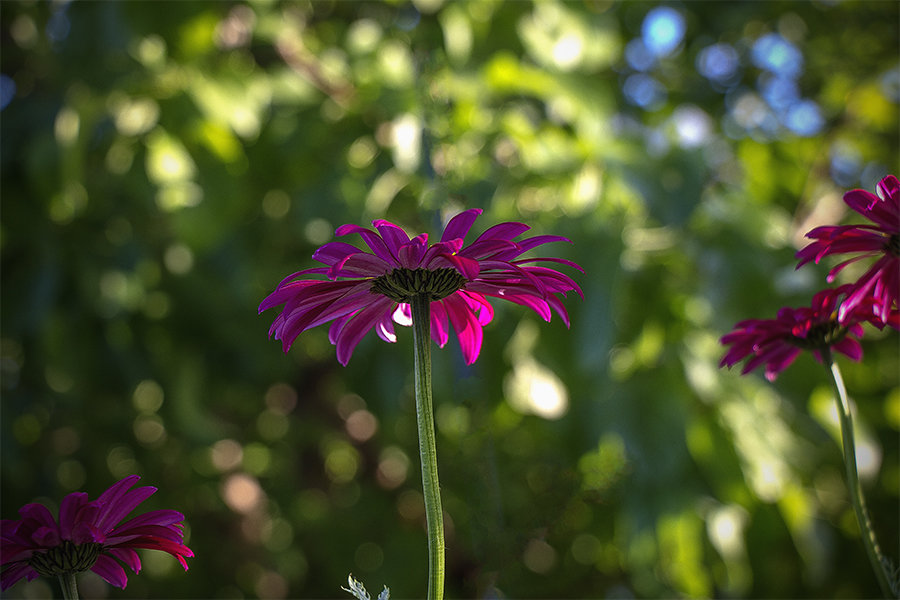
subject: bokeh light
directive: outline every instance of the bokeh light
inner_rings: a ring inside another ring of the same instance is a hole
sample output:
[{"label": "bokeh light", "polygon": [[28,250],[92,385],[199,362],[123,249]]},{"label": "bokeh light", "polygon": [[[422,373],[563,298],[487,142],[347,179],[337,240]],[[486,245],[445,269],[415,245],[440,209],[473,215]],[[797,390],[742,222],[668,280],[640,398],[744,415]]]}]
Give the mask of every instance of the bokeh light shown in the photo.
[{"label": "bokeh light", "polygon": [[[270,315],[258,316],[258,304],[286,275],[319,265],[311,257],[344,224],[384,218],[433,237],[454,214],[470,207],[484,210],[469,240],[495,221],[522,221],[537,235],[566,236],[551,252],[585,268],[575,275],[586,296],[566,298],[570,328],[555,317],[545,324],[526,308],[498,302],[477,363],[463,365],[456,338],[432,350],[436,431],[447,531],[448,597],[872,597],[879,591],[864,561],[845,483],[834,399],[820,364],[805,354],[775,383],[719,368],[721,335],[740,319],[772,316],[782,306],[803,304],[825,282],[829,261],[796,271],[794,256],[811,228],[859,219],[841,200],[850,188],[870,189],[898,165],[900,81],[896,44],[897,3],[684,3],[533,0],[514,2],[101,3],[8,1],[0,21],[0,173],[0,392],[0,504],[7,519],[28,501],[57,502],[68,491],[96,493],[130,473],[158,489],[148,503],[184,512],[194,558],[186,574],[170,557],[150,552],[124,591],[86,574],[80,581],[84,597],[278,598],[335,597],[351,571],[377,593],[385,583],[396,597],[417,597],[425,590],[424,526],[409,327],[363,340],[346,369],[337,363],[326,326],[305,331],[288,354],[268,335]],[[866,330],[863,361],[840,363],[853,397],[861,474],[878,536],[890,542],[898,528],[900,385],[895,331]],[[11,598],[52,598],[57,583],[39,578],[4,591]]]},{"label": "bokeh light", "polygon": [[685,22],[681,13],[672,8],[663,6],[654,8],[648,12],[641,25],[642,40],[645,46],[651,54],[657,57],[665,57],[672,53],[682,41],[685,33]]}]

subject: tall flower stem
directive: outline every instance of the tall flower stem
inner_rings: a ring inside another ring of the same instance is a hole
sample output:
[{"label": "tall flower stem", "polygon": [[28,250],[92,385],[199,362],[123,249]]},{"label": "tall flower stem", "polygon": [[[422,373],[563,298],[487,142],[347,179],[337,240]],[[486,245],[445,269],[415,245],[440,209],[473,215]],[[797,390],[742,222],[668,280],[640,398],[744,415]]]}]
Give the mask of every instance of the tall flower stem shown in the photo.
[{"label": "tall flower stem", "polygon": [[58,579],[61,587],[64,600],[78,600],[79,596],[77,586],[75,573],[71,572],[58,575]]},{"label": "tall flower stem", "polygon": [[412,315],[415,352],[415,393],[420,455],[427,527],[429,566],[428,600],[439,600],[443,598],[445,569],[445,550],[442,511],[438,476],[436,443],[434,427],[432,396],[430,345],[430,298],[426,295],[415,295],[410,302]]},{"label": "tall flower stem", "polygon": [[832,375],[835,388],[841,429],[843,454],[850,497],[857,519],[866,552],[884,596],[888,598],[893,597],[890,583],[891,578],[887,570],[888,562],[880,550],[866,506],[857,468],[854,431],[849,401],[840,371],[831,354],[829,347],[825,347],[822,352],[824,362],[829,368]]}]

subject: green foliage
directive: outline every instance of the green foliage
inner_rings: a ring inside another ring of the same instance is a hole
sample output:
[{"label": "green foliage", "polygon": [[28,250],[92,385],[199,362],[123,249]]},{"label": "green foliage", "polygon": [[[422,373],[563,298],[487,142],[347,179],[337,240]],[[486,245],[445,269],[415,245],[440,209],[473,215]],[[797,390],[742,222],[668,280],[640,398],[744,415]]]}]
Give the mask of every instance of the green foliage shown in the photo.
[{"label": "green foliage", "polygon": [[[478,362],[467,368],[454,344],[433,353],[437,432],[448,549],[447,596],[566,597],[868,597],[877,593],[847,497],[826,370],[804,355],[775,382],[718,369],[719,339],[738,319],[772,317],[781,305],[803,305],[825,282],[826,265],[795,270],[794,253],[811,227],[848,218],[839,197],[851,187],[869,188],[898,164],[897,3],[710,3],[677,5],[686,33],[678,47],[641,71],[627,61],[652,2],[412,2],[4,2],[0,8],[2,88],[16,93],[0,113],[2,312],[0,320],[2,516],[10,519],[25,501],[55,502],[74,489],[94,495],[131,472],[160,490],[145,504],[186,513],[188,545],[197,553],[186,574],[164,553],[144,553],[145,569],[121,593],[88,574],[79,583],[85,597],[336,597],[348,570],[390,585],[401,598],[425,593],[427,565],[413,398],[411,331],[390,346],[370,335],[342,369],[323,329],[304,333],[287,356],[266,335],[273,314],[257,315],[257,304],[285,275],[312,265],[311,254],[339,225],[386,217],[413,232],[439,232],[441,219],[462,208],[483,207],[480,226],[513,219],[574,240],[552,250],[582,265],[585,300],[568,299],[573,328],[544,323],[521,307],[497,305]],[[897,561],[900,403],[897,334],[867,331],[864,362],[840,364],[858,411],[863,482],[878,534]],[[795,93],[817,104],[823,123],[811,136],[794,133],[762,97],[767,75],[752,60],[753,43],[776,32],[803,54]],[[716,83],[696,70],[704,49],[728,43],[740,61],[732,80]],[[665,94],[641,108],[628,90],[651,77]],[[36,581],[9,589],[10,597],[51,597],[56,582]]]}]

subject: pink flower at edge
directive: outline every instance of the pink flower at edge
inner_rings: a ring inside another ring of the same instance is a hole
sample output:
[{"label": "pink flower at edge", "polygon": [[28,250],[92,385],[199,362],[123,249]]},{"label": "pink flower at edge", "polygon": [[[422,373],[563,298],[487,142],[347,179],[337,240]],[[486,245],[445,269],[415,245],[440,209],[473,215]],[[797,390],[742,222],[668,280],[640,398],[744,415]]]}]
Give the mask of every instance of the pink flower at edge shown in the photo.
[{"label": "pink flower at edge", "polygon": [[893,174],[881,179],[877,186],[878,195],[859,189],[849,191],[844,196],[845,204],[875,224],[816,227],[805,236],[815,240],[797,252],[798,268],[809,262],[818,263],[823,257],[833,254],[862,253],[838,264],[828,274],[829,283],[846,266],[864,258],[877,257],[876,261],[853,285],[853,289],[840,308],[839,318],[843,323],[851,311],[867,297],[874,297],[876,301],[875,312],[881,320],[887,322],[893,309],[900,305],[900,182]]},{"label": "pink flower at edge", "polygon": [[127,576],[119,560],[137,574],[142,567],[136,548],[161,550],[173,555],[187,571],[188,567],[185,558],[194,554],[183,542],[183,514],[173,510],[155,510],[134,517],[121,524],[122,519],[158,489],[150,486],[130,489],[140,478],[134,475],[124,478],[109,488],[94,501],[89,501],[87,494],[80,492],[68,494],[60,503],[58,520],[41,504],[27,504],[19,510],[21,520],[0,520],[0,564],[4,568],[0,577],[0,589],[5,590],[24,577],[30,581],[41,575],[52,576],[91,569],[111,585],[126,588]]},{"label": "pink flower at edge", "polygon": [[[803,350],[811,350],[817,360],[822,361],[822,350],[828,347],[856,361],[862,358],[862,348],[858,341],[864,333],[862,323],[868,322],[881,329],[886,324],[875,314],[875,299],[871,296],[864,299],[847,312],[842,323],[837,316],[842,299],[852,294],[853,286],[848,284],[835,289],[823,290],[814,296],[810,307],[797,308],[782,308],[775,319],[765,320],[754,319],[738,322],[733,331],[721,338],[721,343],[730,347],[720,362],[720,367],[731,367],[749,357],[740,374],[746,374],[761,365],[765,365],[765,376],[770,381],[774,381],[778,374],[789,366]],[[897,310],[889,317],[897,322]]]},{"label": "pink flower at edge", "polygon": [[[441,348],[448,342],[450,328],[456,332],[466,364],[475,363],[482,345],[482,328],[493,319],[493,309],[486,297],[491,296],[526,306],[549,322],[554,311],[569,325],[568,315],[562,302],[566,292],[575,290],[583,299],[582,290],[570,277],[551,268],[532,263],[560,263],[582,270],[576,263],[560,258],[518,258],[525,252],[546,243],[569,240],[560,236],[544,235],[512,241],[530,228],[522,223],[508,222],[491,227],[466,247],[464,240],[481,209],[469,209],[455,216],[447,223],[440,241],[429,246],[426,233],[410,239],[400,227],[384,220],[373,221],[375,231],[355,225],[343,225],[336,230],[337,237],[358,233],[371,251],[365,251],[341,240],[326,243],[313,253],[313,258],[326,266],[302,270],[287,277],[259,306],[259,312],[284,304],[270,328],[269,335],[281,340],[286,353],[301,332],[330,321],[329,340],[335,345],[339,362],[346,366],[358,342],[373,328],[382,340],[396,342],[394,324],[411,326],[411,311],[408,301],[414,294],[427,294],[431,299],[431,337]],[[326,279],[310,279],[311,274]]]}]

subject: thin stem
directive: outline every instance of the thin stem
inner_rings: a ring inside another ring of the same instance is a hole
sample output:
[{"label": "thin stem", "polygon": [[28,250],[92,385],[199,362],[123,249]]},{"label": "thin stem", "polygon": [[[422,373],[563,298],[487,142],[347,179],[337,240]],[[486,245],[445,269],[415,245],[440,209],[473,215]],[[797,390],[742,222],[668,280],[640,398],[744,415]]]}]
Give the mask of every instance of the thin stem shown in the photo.
[{"label": "thin stem", "polygon": [[428,539],[429,571],[428,600],[439,600],[443,598],[445,569],[443,520],[438,477],[437,457],[432,400],[430,345],[430,301],[426,295],[414,296],[410,303],[412,315],[415,352],[415,388],[418,432]]},{"label": "thin stem", "polygon": [[867,510],[857,469],[855,443],[851,411],[846,391],[840,371],[831,354],[830,348],[826,347],[822,352],[823,361],[830,369],[835,387],[841,428],[843,455],[851,501],[856,515],[865,549],[883,594],[887,598],[892,597],[889,575],[886,570],[887,562],[881,551]]},{"label": "thin stem", "polygon": [[71,572],[58,575],[58,579],[61,587],[64,600],[78,600],[79,596],[77,586],[75,573]]}]

